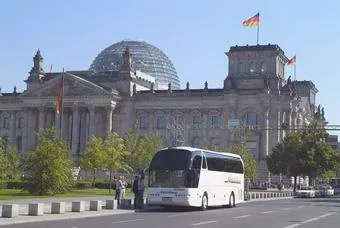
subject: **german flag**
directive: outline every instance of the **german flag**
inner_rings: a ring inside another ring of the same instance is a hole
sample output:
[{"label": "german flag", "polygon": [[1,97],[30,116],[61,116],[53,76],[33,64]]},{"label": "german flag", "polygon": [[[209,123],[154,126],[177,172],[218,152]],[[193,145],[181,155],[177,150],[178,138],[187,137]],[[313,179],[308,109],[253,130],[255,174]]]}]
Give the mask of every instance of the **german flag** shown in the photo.
[{"label": "german flag", "polygon": [[296,65],[296,55],[295,55],[288,61],[287,65]]},{"label": "german flag", "polygon": [[59,115],[62,111],[63,105],[63,91],[64,77],[62,74],[60,81],[58,81],[57,88],[57,93],[56,106],[56,110]]},{"label": "german flag", "polygon": [[257,14],[250,18],[244,21],[243,20],[243,25],[246,26],[259,26],[260,20],[260,16],[258,12]]}]

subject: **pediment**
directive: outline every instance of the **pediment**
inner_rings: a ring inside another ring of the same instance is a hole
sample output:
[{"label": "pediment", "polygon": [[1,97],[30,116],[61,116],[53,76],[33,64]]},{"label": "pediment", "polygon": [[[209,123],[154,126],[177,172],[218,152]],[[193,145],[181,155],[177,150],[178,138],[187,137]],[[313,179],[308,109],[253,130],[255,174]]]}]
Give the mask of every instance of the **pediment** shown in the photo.
[{"label": "pediment", "polygon": [[[71,96],[89,96],[104,95],[108,95],[112,93],[99,86],[91,82],[77,76],[65,72],[64,77],[64,97]],[[21,96],[26,97],[49,97],[57,95],[58,86],[63,75],[60,74],[54,78],[49,80],[38,87],[24,92]]]}]

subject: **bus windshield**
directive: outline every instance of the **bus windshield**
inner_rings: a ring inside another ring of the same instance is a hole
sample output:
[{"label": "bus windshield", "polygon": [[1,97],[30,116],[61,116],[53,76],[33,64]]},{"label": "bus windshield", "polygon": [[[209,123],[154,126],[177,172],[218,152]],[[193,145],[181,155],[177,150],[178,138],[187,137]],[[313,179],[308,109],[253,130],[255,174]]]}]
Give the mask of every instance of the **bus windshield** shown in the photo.
[{"label": "bus windshield", "polygon": [[200,164],[192,170],[192,152],[186,150],[176,149],[165,149],[167,150],[162,150],[157,153],[152,160],[149,167],[149,187],[179,188],[190,188],[197,187],[199,178],[200,168]]}]

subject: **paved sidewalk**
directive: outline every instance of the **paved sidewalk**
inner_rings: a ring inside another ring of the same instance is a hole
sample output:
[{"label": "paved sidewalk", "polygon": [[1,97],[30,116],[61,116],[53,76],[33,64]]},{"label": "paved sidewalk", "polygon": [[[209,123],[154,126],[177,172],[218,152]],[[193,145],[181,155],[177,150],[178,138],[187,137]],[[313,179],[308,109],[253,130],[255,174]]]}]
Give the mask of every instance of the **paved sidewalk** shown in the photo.
[{"label": "paved sidewalk", "polygon": [[[134,210],[108,209],[104,209],[105,204],[107,199],[113,199],[113,197],[105,196],[101,197],[96,196],[92,197],[88,197],[66,198],[37,198],[33,199],[13,200],[0,201],[0,216],[2,212],[2,205],[7,204],[19,204],[19,216],[14,218],[6,218],[0,217],[0,226],[15,224],[34,222],[69,219],[82,218],[95,217],[100,216],[120,214],[127,213],[133,213]],[[28,216],[28,203],[44,203],[44,215],[40,216]],[[51,202],[66,202],[65,214],[51,214]],[[71,212],[72,201],[85,201],[85,211],[81,212]],[[102,202],[103,210],[99,211],[89,211],[90,200],[101,200]]]}]

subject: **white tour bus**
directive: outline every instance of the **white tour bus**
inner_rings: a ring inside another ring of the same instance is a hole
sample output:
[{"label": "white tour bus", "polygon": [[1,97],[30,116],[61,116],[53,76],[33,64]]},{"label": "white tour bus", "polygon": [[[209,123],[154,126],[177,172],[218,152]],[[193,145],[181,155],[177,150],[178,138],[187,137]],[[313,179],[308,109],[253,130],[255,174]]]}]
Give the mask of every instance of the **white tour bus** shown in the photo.
[{"label": "white tour bus", "polygon": [[160,150],[156,153],[150,163],[149,169],[148,200],[148,205],[173,206],[185,206],[200,207],[203,211],[209,206],[214,206],[223,205],[233,207],[244,199],[244,167],[242,159],[239,155],[228,153],[224,153],[189,147],[171,147]]}]

